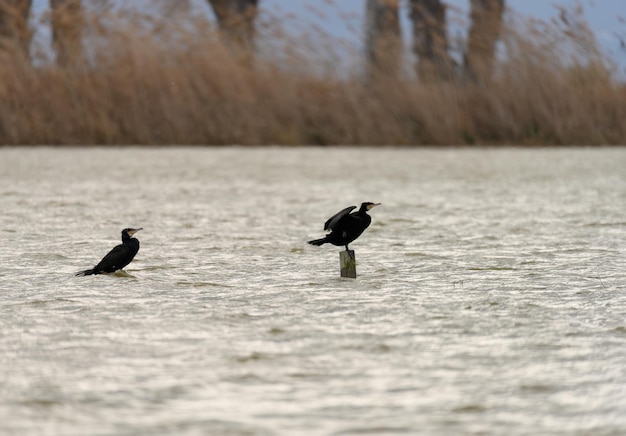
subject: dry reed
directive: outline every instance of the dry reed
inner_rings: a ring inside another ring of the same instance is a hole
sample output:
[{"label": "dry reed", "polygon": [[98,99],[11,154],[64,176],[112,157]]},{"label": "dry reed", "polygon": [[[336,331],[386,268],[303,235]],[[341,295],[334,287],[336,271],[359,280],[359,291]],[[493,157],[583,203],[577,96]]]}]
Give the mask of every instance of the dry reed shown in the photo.
[{"label": "dry reed", "polygon": [[544,27],[532,25],[508,29],[502,56],[491,81],[481,84],[458,81],[423,83],[411,78],[401,79],[381,78],[375,82],[365,82],[359,67],[339,73],[319,68],[319,56],[294,55],[298,43],[284,43],[284,52],[270,56],[257,55],[254,60],[236,54],[216,36],[213,29],[204,22],[158,28],[135,23],[128,25],[99,17],[90,28],[88,57],[83,64],[62,68],[49,63],[32,64],[6,52],[0,62],[0,144],[183,144],[187,145],[260,144],[450,145],[469,144],[579,145],[626,144],[626,88],[614,75],[609,64],[587,40],[589,35],[573,35],[555,25],[548,33]]}]

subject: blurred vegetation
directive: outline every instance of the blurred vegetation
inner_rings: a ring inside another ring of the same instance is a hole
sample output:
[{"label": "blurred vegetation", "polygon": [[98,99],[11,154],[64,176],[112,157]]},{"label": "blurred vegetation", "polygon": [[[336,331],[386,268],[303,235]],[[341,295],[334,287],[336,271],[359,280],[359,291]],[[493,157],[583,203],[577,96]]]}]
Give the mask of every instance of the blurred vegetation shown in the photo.
[{"label": "blurred vegetation", "polygon": [[[607,145],[626,144],[626,89],[611,61],[601,52],[579,9],[563,10],[550,22],[510,19],[490,24],[486,33],[470,30],[463,60],[455,62],[443,40],[431,39],[439,44],[429,55],[424,44],[416,41],[412,51],[420,57],[413,70],[407,71],[393,40],[376,40],[376,35],[397,38],[398,22],[394,17],[367,21],[380,27],[370,37],[365,58],[344,62],[348,54],[340,50],[341,42],[292,35],[283,20],[256,21],[257,40],[252,44],[253,31],[247,18],[256,16],[247,10],[243,23],[228,17],[231,27],[217,26],[201,18],[164,21],[153,15],[120,13],[114,9],[83,10],[78,3],[67,0],[51,14],[56,62],[49,62],[44,48],[24,49],[24,41],[30,41],[30,30],[18,13],[10,27],[0,18],[0,23],[0,86],[0,144],[145,144],[222,145],[230,144],[327,145],[340,144],[363,145]],[[236,31],[237,26],[243,26],[244,38]],[[391,3],[393,14],[399,3]]]}]

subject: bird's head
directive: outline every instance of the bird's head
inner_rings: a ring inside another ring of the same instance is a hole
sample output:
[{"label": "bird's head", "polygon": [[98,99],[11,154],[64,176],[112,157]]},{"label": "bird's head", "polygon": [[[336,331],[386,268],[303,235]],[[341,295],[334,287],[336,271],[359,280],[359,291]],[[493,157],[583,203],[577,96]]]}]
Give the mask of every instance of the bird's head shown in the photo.
[{"label": "bird's head", "polygon": [[381,205],[381,203],[379,203],[365,202],[361,204],[361,208],[359,208],[363,211],[368,211],[375,207],[379,205]]},{"label": "bird's head", "polygon": [[127,235],[128,237],[132,237],[135,233],[143,229],[141,228],[127,228],[122,230],[122,236]]}]

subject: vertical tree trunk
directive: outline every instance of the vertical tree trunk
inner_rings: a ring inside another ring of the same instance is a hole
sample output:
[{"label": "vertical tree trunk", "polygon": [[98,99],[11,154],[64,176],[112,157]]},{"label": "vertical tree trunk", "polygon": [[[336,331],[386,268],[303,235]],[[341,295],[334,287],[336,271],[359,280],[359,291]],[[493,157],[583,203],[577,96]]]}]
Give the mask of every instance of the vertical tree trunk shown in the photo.
[{"label": "vertical tree trunk", "polygon": [[0,49],[3,51],[16,52],[20,53],[27,59],[29,59],[29,48],[32,35],[28,22],[32,0],[0,0]]},{"label": "vertical tree trunk", "polygon": [[50,0],[52,11],[52,24],[53,42],[57,55],[57,64],[61,66],[67,66],[77,64],[83,57],[82,37],[83,25],[83,14],[81,0]]},{"label": "vertical tree trunk", "polygon": [[208,0],[212,7],[217,18],[219,26],[231,42],[237,47],[247,52],[252,51],[254,44],[255,29],[254,24],[258,10],[258,0]]},{"label": "vertical tree trunk", "polygon": [[496,44],[502,30],[502,24],[504,9],[504,0],[471,0],[471,18],[472,22],[468,38],[468,45],[465,57],[465,70],[466,76],[472,80],[481,81],[489,80],[492,74],[495,55]]},{"label": "vertical tree trunk", "polygon": [[191,5],[190,0],[160,0],[152,1],[156,3],[161,13],[168,17],[174,17],[179,18],[186,15],[190,13],[191,9]]},{"label": "vertical tree trunk", "polygon": [[399,0],[367,0],[366,7],[366,49],[368,78],[372,79],[383,76],[390,77],[398,77],[402,62],[402,41],[399,14]]},{"label": "vertical tree trunk", "polygon": [[453,62],[448,52],[448,47],[446,17],[446,6],[439,0],[410,0],[410,17],[413,23],[414,52],[418,58],[417,73],[419,78],[426,81],[435,80],[447,80],[452,78],[454,66]]}]

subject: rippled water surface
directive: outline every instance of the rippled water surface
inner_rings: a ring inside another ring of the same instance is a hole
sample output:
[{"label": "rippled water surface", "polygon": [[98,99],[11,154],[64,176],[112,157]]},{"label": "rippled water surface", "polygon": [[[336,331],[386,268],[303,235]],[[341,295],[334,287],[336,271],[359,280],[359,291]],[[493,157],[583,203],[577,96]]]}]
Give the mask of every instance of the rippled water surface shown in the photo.
[{"label": "rippled water surface", "polygon": [[[104,149],[0,148],[0,434],[39,435],[330,435],[377,434],[626,435],[626,149],[403,150],[399,149],[266,149],[120,148]],[[384,203],[371,211],[373,224],[351,247],[356,251],[358,279],[339,279],[338,246],[309,247],[305,241],[322,236],[323,222],[338,210],[365,200]],[[141,250],[123,274],[74,278],[73,272],[91,267],[118,242],[121,228],[140,226]]]}]

